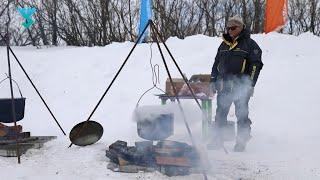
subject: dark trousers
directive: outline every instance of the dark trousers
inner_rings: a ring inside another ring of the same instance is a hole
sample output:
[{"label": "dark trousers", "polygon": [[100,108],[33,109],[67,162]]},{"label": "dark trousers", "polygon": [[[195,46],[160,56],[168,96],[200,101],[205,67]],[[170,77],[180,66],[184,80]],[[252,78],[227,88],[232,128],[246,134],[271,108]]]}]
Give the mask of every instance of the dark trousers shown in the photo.
[{"label": "dark trousers", "polygon": [[251,95],[249,91],[249,88],[245,88],[242,86],[237,86],[233,88],[224,89],[220,91],[218,91],[217,100],[217,107],[216,111],[215,122],[217,126],[223,128],[227,123],[227,118],[230,108],[233,102],[235,105],[235,112],[237,119],[237,125],[238,129],[237,131],[238,137],[244,131],[248,132],[244,134],[250,134],[250,130],[251,130],[250,126],[252,123],[248,116],[249,116],[249,107],[248,105],[250,98]]}]

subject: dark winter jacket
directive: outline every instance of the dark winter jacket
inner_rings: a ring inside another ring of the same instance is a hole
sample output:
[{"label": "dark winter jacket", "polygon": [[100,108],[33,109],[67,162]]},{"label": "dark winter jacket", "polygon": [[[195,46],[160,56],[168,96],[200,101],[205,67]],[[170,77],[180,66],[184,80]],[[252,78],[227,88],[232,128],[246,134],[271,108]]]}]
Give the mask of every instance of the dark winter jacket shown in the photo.
[{"label": "dark winter jacket", "polygon": [[257,81],[260,71],[263,66],[261,59],[262,52],[260,48],[254,40],[250,38],[250,33],[248,29],[244,29],[236,39],[233,43],[231,38],[228,33],[223,35],[223,41],[219,47],[212,69],[211,76],[211,82],[217,82],[218,80],[222,81],[226,81],[232,77],[246,77],[250,78],[252,87],[254,87]]}]

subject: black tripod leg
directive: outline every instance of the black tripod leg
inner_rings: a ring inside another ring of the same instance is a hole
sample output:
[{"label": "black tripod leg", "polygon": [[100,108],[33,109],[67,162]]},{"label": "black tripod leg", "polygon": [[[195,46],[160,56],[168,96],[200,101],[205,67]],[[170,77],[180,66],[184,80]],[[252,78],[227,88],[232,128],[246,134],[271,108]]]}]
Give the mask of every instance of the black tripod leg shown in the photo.
[{"label": "black tripod leg", "polygon": [[[12,84],[12,80],[11,65],[10,59],[9,44],[9,35],[6,40],[7,44],[7,53],[8,69],[10,85],[11,101],[12,116],[14,123],[14,127],[17,129],[16,109],[15,108],[14,96]],[[19,138],[17,133],[15,137],[16,143],[16,151],[19,165],[21,162],[20,155]]]},{"label": "black tripod leg", "polygon": [[[8,51],[10,51],[14,57],[20,67],[33,87],[40,98],[49,112],[51,116],[52,116],[56,123],[59,127],[63,134],[66,135],[65,131],[63,129],[59,123],[49,107],[48,106],[44,99],[36,87],[26,71],[15,54],[9,45],[8,46]],[[6,38],[0,33],[1,38],[4,39]]]},{"label": "black tripod leg", "polygon": [[33,82],[24,68],[15,54],[11,48],[9,46],[9,49],[12,54],[22,70],[31,84],[32,86],[35,90],[38,95],[49,112],[64,135],[66,135],[66,133],[65,132],[56,118],[49,107],[44,99],[38,90]]},{"label": "black tripod leg", "polygon": [[151,24],[150,22],[152,28],[159,38],[161,42],[165,47],[170,56],[174,63],[180,74],[184,80],[188,87],[188,88],[197,104],[202,111],[202,108],[199,101],[198,100],[195,95],[190,85],[187,80],[183,74],[181,69],[177,63],[171,52],[164,41],[164,40],[158,30],[153,22],[151,20]]},{"label": "black tripod leg", "polygon": [[[107,88],[98,102],[89,116],[86,121],[89,121],[92,116],[98,107],[113,84],[120,73],[130,57],[140,40],[144,34],[147,28],[149,27],[150,23],[151,22],[148,22],[138,39],[131,50],[123,63],[120,68],[117,72],[116,74]],[[83,127],[81,129],[78,134],[80,134],[86,126],[87,123],[84,123]],[[68,146],[70,147],[74,144],[72,143]]]},{"label": "black tripod leg", "polygon": [[179,108],[181,111],[184,117],[185,118],[183,118],[188,131],[189,135],[191,138],[192,142],[194,142],[193,136],[192,135],[191,130],[189,126],[185,117],[185,114],[181,106],[181,104],[180,99],[179,99],[177,90],[174,84],[173,83],[172,77],[167,64],[165,60],[163,52],[161,48],[157,37],[155,33],[154,34],[154,29],[151,25],[151,29],[152,31],[154,36],[154,40],[155,40],[161,56],[163,62],[168,76],[171,84],[173,88],[174,94],[179,106]]},{"label": "black tripod leg", "polygon": [[[200,158],[201,156],[197,147],[194,139],[190,128],[186,118],[185,113],[181,105],[180,99],[179,99],[178,95],[177,90],[173,83],[171,74],[170,73],[168,66],[166,62],[161,48],[158,40],[157,35],[159,36],[159,34],[155,34],[155,27],[152,21],[150,20],[151,25],[151,29],[153,33],[154,37],[154,39],[156,42],[161,56],[166,69],[168,75],[170,80],[170,82],[173,88],[176,100],[177,100],[180,112],[182,113],[184,122],[190,138],[193,146],[199,154]],[[207,180],[208,179],[207,174],[205,170],[203,161],[201,159],[202,169],[202,173],[205,180]],[[183,74],[182,75],[184,78]]]},{"label": "black tripod leg", "polygon": [[181,69],[177,63],[171,52],[167,46],[159,31],[156,27],[154,23],[152,22],[150,23],[152,28],[158,36],[165,47],[170,56],[179,72],[182,77],[187,85],[187,86],[193,97],[193,98],[196,102],[198,106],[202,112],[203,118],[204,116],[206,120],[211,120],[211,116],[210,118],[206,112],[205,112],[203,107],[200,104],[200,103],[196,97],[189,83],[185,77],[184,76]]}]

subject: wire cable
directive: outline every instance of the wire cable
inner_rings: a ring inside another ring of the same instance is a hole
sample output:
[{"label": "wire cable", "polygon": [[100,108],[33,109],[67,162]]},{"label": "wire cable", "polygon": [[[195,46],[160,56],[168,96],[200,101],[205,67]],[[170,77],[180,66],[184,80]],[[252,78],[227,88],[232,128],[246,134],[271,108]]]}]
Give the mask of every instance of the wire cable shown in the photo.
[{"label": "wire cable", "polygon": [[147,90],[142,94],[137,102],[136,107],[138,107],[141,100],[144,96],[146,94],[150,91],[155,88],[159,90],[164,93],[165,93],[165,91],[158,87],[157,88],[157,84],[160,84],[160,66],[157,64],[153,65],[152,61],[153,57],[153,52],[152,47],[153,43],[151,43],[149,47],[150,47],[150,57],[149,61],[152,73],[152,80],[153,86]]}]

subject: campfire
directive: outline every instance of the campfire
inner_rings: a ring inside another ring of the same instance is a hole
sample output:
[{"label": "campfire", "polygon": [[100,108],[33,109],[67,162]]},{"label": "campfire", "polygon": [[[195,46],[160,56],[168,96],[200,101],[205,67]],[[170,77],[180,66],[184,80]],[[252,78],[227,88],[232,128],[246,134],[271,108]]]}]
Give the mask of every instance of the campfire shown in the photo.
[{"label": "campfire", "polygon": [[127,146],[127,142],[121,141],[119,140],[109,146],[108,150],[106,150],[106,155],[110,160],[108,167],[110,169],[117,172],[136,173],[140,171],[147,172],[158,171],[164,174],[169,176],[188,175],[192,173],[198,172],[199,163],[199,157],[195,149],[191,146],[187,144],[182,142],[172,141],[167,140],[159,141],[154,145],[152,141],[146,141],[136,142],[134,146]]},{"label": "campfire", "polygon": [[195,148],[183,142],[165,140],[172,135],[174,131],[174,113],[170,111],[170,108],[160,105],[158,106],[146,106],[137,108],[134,113],[134,119],[137,123],[137,132],[140,137],[148,141],[135,142],[135,146],[128,146],[127,142],[119,140],[109,146],[108,150],[106,150],[106,155],[110,160],[108,168],[114,171],[120,172],[135,173],[140,171],[147,172],[158,171],[169,176],[186,175],[197,172],[197,169],[200,165],[200,159]]},{"label": "campfire", "polygon": [[[46,142],[57,137],[52,136],[31,136],[31,132],[23,132],[23,126],[16,124],[24,119],[25,111],[26,98],[23,96],[19,86],[16,81],[12,80],[16,84],[19,91],[20,97],[16,98],[0,98],[0,156],[9,157],[18,157],[20,163],[20,155],[25,153],[28,150],[32,148],[41,148],[45,142]],[[0,84],[7,80],[11,79],[8,77],[0,81]],[[7,124],[14,124],[10,125]]]},{"label": "campfire", "polygon": [[[13,126],[7,126],[1,123],[0,124],[0,156],[9,157],[17,157],[22,154],[26,153],[27,150],[34,148],[41,148],[45,142],[49,141],[56,138],[55,136],[31,136],[31,132],[22,132],[23,129],[21,125]],[[17,151],[17,143],[19,143],[18,146],[19,146]]]}]

